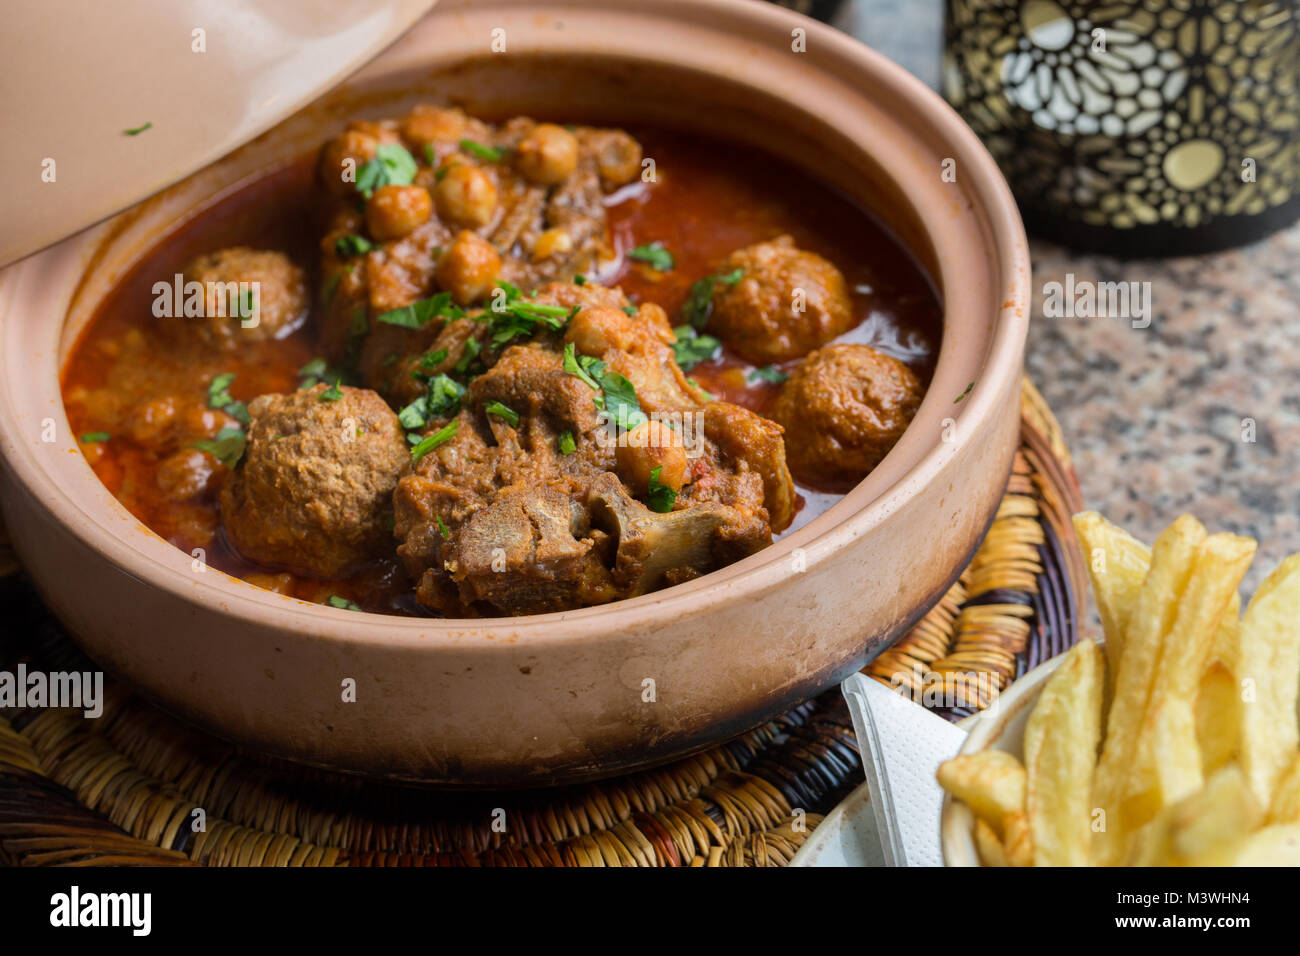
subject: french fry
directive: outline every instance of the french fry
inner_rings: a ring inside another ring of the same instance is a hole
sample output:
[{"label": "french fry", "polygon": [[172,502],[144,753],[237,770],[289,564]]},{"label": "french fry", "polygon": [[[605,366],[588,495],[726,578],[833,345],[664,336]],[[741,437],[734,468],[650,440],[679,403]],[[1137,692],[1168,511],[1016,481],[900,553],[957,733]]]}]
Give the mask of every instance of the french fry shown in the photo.
[{"label": "french fry", "polygon": [[1289,823],[1300,823],[1300,752],[1293,755],[1290,766],[1280,777],[1274,789],[1268,816],[1268,824]]},{"label": "french fry", "polygon": [[1297,725],[1297,696],[1300,686],[1300,554],[1288,557],[1263,583],[1248,606],[1242,620],[1240,646],[1240,677],[1253,683],[1253,701],[1248,695],[1241,707],[1240,762],[1260,805],[1270,807],[1277,782],[1294,758],[1300,739],[1300,729]]},{"label": "french fry", "polygon": [[1114,688],[1123,651],[1124,634],[1130,612],[1150,567],[1151,551],[1147,546],[1105,519],[1094,510],[1074,515],[1072,521],[1084,553],[1095,600],[1106,638],[1109,687]]},{"label": "french fry", "polygon": [[1195,706],[1196,737],[1204,772],[1208,775],[1236,759],[1241,731],[1241,706],[1235,650],[1240,630],[1239,601],[1235,596],[1223,616],[1210,662],[1201,678]]},{"label": "french fry", "polygon": [[976,816],[988,824],[1000,840],[1006,838],[1006,823],[1009,817],[1019,814],[1023,816],[1025,807],[1026,777],[1024,767],[1014,755],[1004,751],[988,750],[972,754],[959,755],[941,764],[937,772],[937,778],[942,788],[967,805]]},{"label": "french fry", "polygon": [[1004,819],[1004,829],[1005,833],[1003,844],[1009,867],[1029,867],[1034,865],[1034,849],[1031,830],[1027,814],[1023,811],[1008,814]]},{"label": "french fry", "polygon": [[1204,779],[1196,732],[1195,707],[1200,686],[1223,616],[1256,551],[1256,541],[1230,534],[1215,534],[1205,539],[1199,547],[1191,575],[1181,597],[1174,626],[1165,636],[1145,713],[1140,726],[1139,743],[1122,810],[1126,825],[1140,826],[1153,818],[1162,809],[1201,789]]},{"label": "french fry", "polygon": [[1189,579],[1200,543],[1206,538],[1205,529],[1192,517],[1184,514],[1159,536],[1152,551],[1152,565],[1134,602],[1124,629],[1124,645],[1107,722],[1105,740],[1094,780],[1092,801],[1093,809],[1102,811],[1104,826],[1092,841],[1092,862],[1102,865],[1119,865],[1124,860],[1132,828],[1124,821],[1121,804],[1129,789],[1129,772],[1136,755],[1139,725],[1146,708],[1161,647],[1176,618],[1179,600]]},{"label": "french fry", "polygon": [[1079,782],[1091,780],[1096,764],[1106,666],[1105,660],[1097,644],[1086,639],[1072,648],[1045,685],[1026,725],[1023,746],[1027,778],[1026,807],[1032,840],[1034,866],[1081,866],[1087,863],[1090,838],[1090,792]]},{"label": "french fry", "polygon": [[1190,865],[1230,846],[1261,826],[1263,814],[1240,768],[1230,764],[1210,777],[1200,790],[1167,807],[1138,835],[1129,864],[1135,866],[1175,866]]},{"label": "french fry", "polygon": [[1011,865],[999,838],[993,828],[985,820],[977,818],[975,822],[974,835],[977,850],[982,864],[988,867],[1007,867]]},{"label": "french fry", "polygon": [[1189,865],[1198,866],[1269,867],[1300,867],[1300,824],[1291,823],[1266,826],[1241,838],[1234,843],[1205,856],[1191,861]]}]

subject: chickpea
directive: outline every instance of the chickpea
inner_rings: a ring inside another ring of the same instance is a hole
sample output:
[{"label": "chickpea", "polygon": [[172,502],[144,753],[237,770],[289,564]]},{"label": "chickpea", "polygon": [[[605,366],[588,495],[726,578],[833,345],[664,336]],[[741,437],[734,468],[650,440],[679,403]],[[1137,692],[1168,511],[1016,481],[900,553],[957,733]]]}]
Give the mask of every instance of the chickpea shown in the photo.
[{"label": "chickpea", "polygon": [[638,142],[627,134],[620,131],[610,131],[598,139],[595,152],[597,168],[605,188],[612,188],[626,184],[635,178],[639,173],[642,159],[642,151]]},{"label": "chickpea", "polygon": [[616,465],[619,476],[636,494],[644,496],[649,491],[651,472],[660,467],[657,482],[679,492],[685,483],[688,472],[688,459],[680,436],[666,425],[652,419],[642,423],[625,435],[624,440],[616,449]]},{"label": "chickpea", "polygon": [[159,488],[168,499],[174,501],[185,501],[195,498],[208,490],[221,465],[207,453],[193,448],[178,451],[161,462],[156,475],[156,481]]},{"label": "chickpea", "polygon": [[436,107],[429,104],[418,104],[402,123],[402,135],[408,142],[421,146],[426,143],[455,143],[466,135],[467,117],[461,110]]},{"label": "chickpea", "polygon": [[488,174],[478,167],[467,163],[458,162],[446,167],[447,171],[435,185],[435,199],[439,216],[466,227],[481,227],[489,222],[496,211],[498,203],[497,188]]},{"label": "chickpea", "polygon": [[535,240],[532,251],[532,260],[539,261],[558,255],[563,255],[572,251],[573,245],[572,238],[568,232],[561,228],[554,228],[543,231]]},{"label": "chickpea", "polygon": [[543,123],[538,125],[519,142],[515,152],[515,161],[518,171],[531,182],[541,185],[552,186],[561,183],[573,173],[577,165],[579,145],[576,137],[563,127],[553,124]]},{"label": "chickpea", "polygon": [[366,223],[372,238],[379,242],[403,238],[428,221],[432,213],[432,200],[426,189],[413,185],[386,185],[376,190],[366,205]]},{"label": "chickpea", "polygon": [[178,416],[176,399],[169,396],[144,402],[131,410],[126,420],[126,433],[131,440],[144,447],[155,450],[167,446],[173,439]]},{"label": "chickpea", "polygon": [[502,261],[496,250],[489,242],[466,229],[460,233],[443,254],[436,265],[434,276],[439,287],[451,293],[453,300],[459,305],[464,306],[481,298],[488,293],[501,271]]},{"label": "chickpea", "polygon": [[573,343],[577,352],[584,355],[599,356],[612,349],[629,350],[636,337],[630,318],[619,309],[606,306],[595,306],[582,309],[570,320],[564,341]]}]

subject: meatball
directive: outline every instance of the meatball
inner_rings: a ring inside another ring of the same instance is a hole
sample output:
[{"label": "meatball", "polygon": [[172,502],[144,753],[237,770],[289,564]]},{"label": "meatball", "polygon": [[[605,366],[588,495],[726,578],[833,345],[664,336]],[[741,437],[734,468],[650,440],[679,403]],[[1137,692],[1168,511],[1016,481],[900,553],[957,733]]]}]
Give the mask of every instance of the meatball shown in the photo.
[{"label": "meatball", "polygon": [[391,546],[392,492],[410,460],[404,433],[395,414],[374,391],[321,385],[291,394],[259,396],[247,405],[251,421],[244,458],[222,488],[220,504],[227,537],[240,554],[255,562],[321,578],[337,577]]},{"label": "meatball", "polygon": [[772,411],[772,417],[784,427],[787,460],[794,475],[805,484],[830,490],[845,490],[866,476],[884,457],[906,429],[919,406],[923,390],[917,376],[903,363],[867,345],[834,345],[809,354],[786,381]]},{"label": "meatball", "polygon": [[755,365],[786,361],[808,353],[850,329],[855,323],[845,279],[834,265],[816,254],[796,248],[790,236],[782,236],[774,240],[749,246],[731,253],[719,271],[724,276],[739,270],[744,274],[734,283],[718,282],[715,287],[710,330],[721,336],[734,351]]},{"label": "meatball", "polygon": [[184,270],[186,282],[199,282],[203,289],[203,315],[168,321],[178,329],[195,329],[200,340],[211,347],[230,352],[249,342],[281,338],[298,328],[307,317],[308,297],[305,273],[283,253],[234,247],[197,257]]}]

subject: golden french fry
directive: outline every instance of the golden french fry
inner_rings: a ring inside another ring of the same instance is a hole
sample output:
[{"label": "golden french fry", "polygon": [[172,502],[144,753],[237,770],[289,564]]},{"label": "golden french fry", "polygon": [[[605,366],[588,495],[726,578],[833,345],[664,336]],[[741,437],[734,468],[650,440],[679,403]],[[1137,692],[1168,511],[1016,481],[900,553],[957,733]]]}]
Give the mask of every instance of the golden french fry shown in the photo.
[{"label": "golden french fry", "polygon": [[1268,815],[1268,824],[1287,823],[1300,823],[1300,752],[1292,755],[1291,763],[1279,778],[1274,789]]},{"label": "golden french fry", "polygon": [[1079,782],[1092,780],[1101,730],[1101,709],[1107,663],[1097,645],[1089,639],[1074,645],[1045,685],[1026,724],[1023,745],[1027,784],[1026,806],[1032,838],[1034,866],[1081,866],[1087,864],[1091,831],[1089,790]]},{"label": "golden french fry", "polygon": [[1032,834],[1027,814],[1023,810],[1007,815],[1004,819],[1004,840],[1003,844],[1009,867],[1030,867],[1034,865],[1034,850]]},{"label": "golden french fry", "polygon": [[1262,823],[1262,812],[1251,791],[1244,775],[1236,765],[1229,765],[1209,777],[1200,790],[1167,807],[1137,835],[1130,866],[1161,866],[1184,865],[1233,844],[1257,828]]},{"label": "golden french fry", "polygon": [[1151,820],[1163,808],[1201,789],[1204,779],[1196,732],[1195,706],[1200,687],[1222,619],[1257,548],[1254,540],[1229,534],[1214,534],[1205,539],[1200,546],[1171,631],[1166,633],[1139,734],[1139,742],[1122,805],[1125,824],[1137,827]]},{"label": "golden french fry", "polygon": [[1161,647],[1176,618],[1179,600],[1189,579],[1200,544],[1206,537],[1205,529],[1192,517],[1184,514],[1159,536],[1153,549],[1151,567],[1136,598],[1124,629],[1124,645],[1107,720],[1105,739],[1094,782],[1092,802],[1094,810],[1102,811],[1104,826],[1092,841],[1092,862],[1104,865],[1119,865],[1125,857],[1131,828],[1125,824],[1120,803],[1129,791],[1129,772],[1136,755],[1139,725],[1146,708]]},{"label": "golden french fry", "polygon": [[1244,683],[1241,710],[1240,762],[1256,796],[1263,806],[1271,806],[1275,786],[1295,755],[1300,739],[1300,729],[1297,725],[1297,696],[1300,686],[1300,554],[1288,557],[1263,583],[1247,607],[1241,626],[1239,675]]},{"label": "golden french fry", "polygon": [[974,830],[974,837],[977,850],[982,864],[989,867],[1007,867],[1011,865],[1007,858],[1005,851],[995,831],[985,820],[976,818]]},{"label": "golden french fry", "polygon": [[1094,511],[1075,514],[1072,520],[1083,551],[1093,589],[1093,593],[1106,638],[1110,687],[1114,688],[1123,651],[1124,632],[1130,612],[1150,567],[1151,549]]},{"label": "golden french fry", "polygon": [[1275,867],[1300,867],[1300,823],[1267,825],[1241,838],[1234,843],[1199,858],[1190,861],[1188,865],[1196,866]]},{"label": "golden french fry", "polygon": [[[1212,659],[1201,679],[1195,706],[1196,738],[1201,757],[1203,772],[1208,775],[1236,759],[1240,734],[1240,691],[1234,668],[1212,652]],[[1220,625],[1220,635],[1239,632],[1239,622],[1231,604]]]},{"label": "golden french fry", "polygon": [[987,750],[975,753],[959,755],[941,764],[937,772],[937,778],[942,788],[967,805],[976,816],[990,825],[1000,840],[1006,838],[1005,821],[1010,815],[1023,814],[1025,805],[1026,774],[1023,766],[1015,756],[1005,751]]}]

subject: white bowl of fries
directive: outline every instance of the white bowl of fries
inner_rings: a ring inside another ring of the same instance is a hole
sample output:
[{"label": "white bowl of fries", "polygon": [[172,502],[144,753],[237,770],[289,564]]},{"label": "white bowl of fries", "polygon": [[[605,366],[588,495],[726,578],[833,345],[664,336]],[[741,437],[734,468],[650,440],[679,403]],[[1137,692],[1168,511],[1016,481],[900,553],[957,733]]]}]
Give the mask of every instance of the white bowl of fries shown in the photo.
[{"label": "white bowl of fries", "polygon": [[1230,534],[1210,534],[1190,515],[1179,518],[1148,548],[1092,512],[1075,517],[1106,639],[1104,645],[1088,640],[1032,671],[1000,698],[992,715],[975,723],[959,755],[941,766],[937,775],[946,792],[940,829],[946,863],[959,866],[1098,865],[1167,866],[1233,865],[1254,866],[1300,865],[1300,554],[1289,557],[1269,576],[1242,613],[1237,588],[1255,553],[1255,541]]}]

